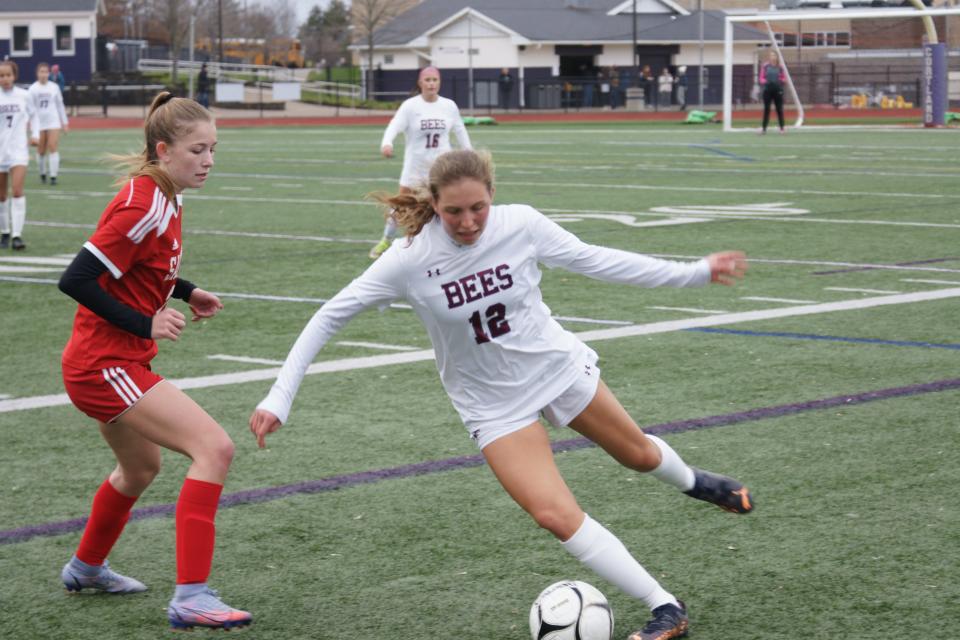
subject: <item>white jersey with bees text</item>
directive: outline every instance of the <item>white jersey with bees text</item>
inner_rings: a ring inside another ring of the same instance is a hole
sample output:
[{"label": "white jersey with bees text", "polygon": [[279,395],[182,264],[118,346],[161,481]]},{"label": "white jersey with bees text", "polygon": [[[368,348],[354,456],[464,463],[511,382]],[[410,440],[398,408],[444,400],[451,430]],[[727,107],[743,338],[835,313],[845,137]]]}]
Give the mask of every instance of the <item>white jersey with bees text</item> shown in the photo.
[{"label": "white jersey with bees text", "polygon": [[54,82],[41,83],[37,81],[32,84],[28,90],[36,113],[40,131],[47,130],[60,129],[67,125],[68,121],[61,92],[59,86]]},{"label": "white jersey with bees text", "polygon": [[30,127],[31,136],[37,138],[38,134],[37,123],[31,100],[27,91],[19,87],[14,86],[10,91],[0,90],[0,169],[6,171],[12,166],[27,166],[29,159],[28,134],[28,123]]},{"label": "white jersey with bees text", "polygon": [[293,346],[271,391],[259,406],[285,422],[303,375],[321,347],[353,316],[365,308],[384,305],[400,298],[409,302],[429,333],[443,386],[465,424],[507,422],[541,411],[576,381],[584,354],[596,361],[596,354],[554,320],[540,293],[540,263],[580,273],[597,279],[646,287],[667,286],[679,287],[704,285],[711,279],[708,261],[679,263],[587,244],[528,205],[492,206],[484,232],[473,245],[457,245],[444,230],[437,216],[411,241],[399,240],[362,274],[330,300],[314,315]]},{"label": "white jersey with bees text", "polygon": [[454,133],[462,149],[472,149],[471,143],[457,105],[451,100],[438,96],[435,102],[428,102],[418,95],[404,101],[390,122],[383,135],[381,146],[392,145],[398,134],[403,133],[405,137],[404,163],[399,185],[412,188],[427,180],[430,167],[437,156],[451,149],[450,132]]}]

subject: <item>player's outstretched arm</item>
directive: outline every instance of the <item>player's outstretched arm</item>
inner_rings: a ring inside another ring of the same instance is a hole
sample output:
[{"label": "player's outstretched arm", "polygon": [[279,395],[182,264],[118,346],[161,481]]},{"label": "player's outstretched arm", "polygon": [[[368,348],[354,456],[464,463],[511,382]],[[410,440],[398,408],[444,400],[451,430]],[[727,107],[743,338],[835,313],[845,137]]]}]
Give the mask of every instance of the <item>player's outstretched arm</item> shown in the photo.
[{"label": "player's outstretched arm", "polygon": [[252,434],[256,437],[257,443],[260,448],[265,448],[265,438],[267,434],[277,431],[282,425],[279,419],[269,411],[262,409],[256,409],[251,416],[249,422],[249,427]]},{"label": "player's outstretched arm", "polygon": [[745,252],[740,251],[724,251],[708,255],[706,259],[710,267],[711,275],[711,282],[727,285],[732,285],[744,276],[748,268],[748,263]]}]

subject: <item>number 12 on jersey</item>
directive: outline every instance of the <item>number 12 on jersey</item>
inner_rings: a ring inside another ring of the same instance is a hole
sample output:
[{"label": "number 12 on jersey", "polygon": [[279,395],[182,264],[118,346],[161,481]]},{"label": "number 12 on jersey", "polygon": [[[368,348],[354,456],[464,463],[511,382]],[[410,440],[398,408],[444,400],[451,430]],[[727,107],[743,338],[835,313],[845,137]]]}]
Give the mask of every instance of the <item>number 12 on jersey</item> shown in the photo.
[{"label": "number 12 on jersey", "polygon": [[489,332],[489,336],[485,331],[480,311],[476,311],[470,316],[469,321],[475,333],[474,337],[477,344],[482,344],[490,342],[491,338],[496,338],[509,333],[511,329],[506,319],[506,308],[504,304],[500,303],[496,303],[487,308],[484,313],[487,320],[486,327]]}]

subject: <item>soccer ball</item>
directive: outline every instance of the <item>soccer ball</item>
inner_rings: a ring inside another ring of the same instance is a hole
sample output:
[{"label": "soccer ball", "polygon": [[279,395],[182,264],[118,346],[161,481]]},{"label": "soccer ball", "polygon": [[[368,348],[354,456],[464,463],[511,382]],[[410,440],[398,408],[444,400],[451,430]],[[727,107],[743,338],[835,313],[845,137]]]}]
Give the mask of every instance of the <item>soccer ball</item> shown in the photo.
[{"label": "soccer ball", "polygon": [[533,640],[611,640],[614,627],[614,619],[612,611],[605,596],[593,586],[581,581],[562,581],[551,585],[541,592],[531,607],[529,622]]}]

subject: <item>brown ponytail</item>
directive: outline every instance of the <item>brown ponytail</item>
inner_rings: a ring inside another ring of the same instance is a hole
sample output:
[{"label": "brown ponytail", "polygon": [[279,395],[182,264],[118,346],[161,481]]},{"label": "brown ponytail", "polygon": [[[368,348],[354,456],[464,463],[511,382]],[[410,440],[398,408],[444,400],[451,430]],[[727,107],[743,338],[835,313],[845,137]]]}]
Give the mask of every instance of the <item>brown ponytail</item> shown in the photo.
[{"label": "brown ponytail", "polygon": [[111,156],[119,165],[127,168],[128,172],[126,176],[118,181],[118,185],[135,177],[146,176],[152,178],[170,202],[175,200],[176,186],[167,172],[159,165],[156,148],[159,141],[171,146],[178,139],[191,131],[195,122],[214,122],[214,117],[209,111],[193,100],[176,97],[171,93],[165,91],[160,93],[154,98],[144,124],[145,147],[141,153],[123,156]]},{"label": "brown ponytail", "polygon": [[408,239],[412,239],[432,220],[435,214],[432,203],[438,200],[440,189],[464,179],[471,179],[483,183],[491,194],[494,184],[494,166],[490,153],[485,150],[480,151],[461,149],[449,151],[437,157],[433,164],[429,173],[428,182],[419,186],[412,192],[403,192],[392,195],[384,193],[374,193],[369,196],[386,206],[385,216],[393,215],[398,225],[404,227]]}]

